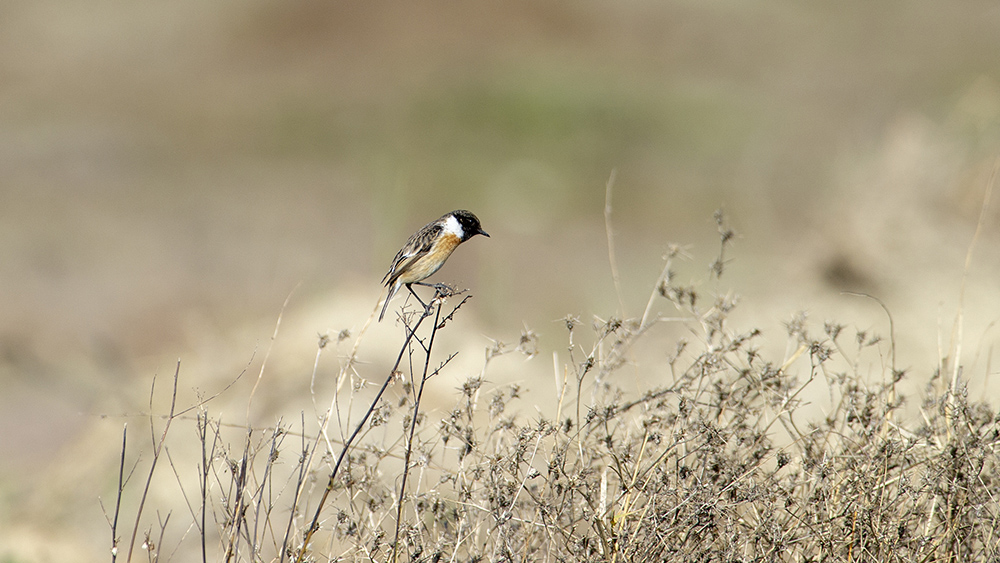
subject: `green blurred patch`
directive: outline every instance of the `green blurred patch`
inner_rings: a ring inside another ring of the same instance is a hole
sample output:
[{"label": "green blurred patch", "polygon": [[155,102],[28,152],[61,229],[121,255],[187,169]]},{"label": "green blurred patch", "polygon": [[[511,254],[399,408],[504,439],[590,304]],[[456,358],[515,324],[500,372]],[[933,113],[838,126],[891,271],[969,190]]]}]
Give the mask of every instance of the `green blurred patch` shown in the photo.
[{"label": "green blurred patch", "polygon": [[753,127],[747,113],[722,90],[673,87],[615,76],[565,72],[494,76],[435,89],[417,95],[407,108],[404,140],[419,134],[423,142],[407,144],[401,151],[413,161],[438,164],[433,174],[453,189],[462,189],[509,162],[528,159],[545,162],[569,174],[570,184],[604,188],[595,178],[606,178],[611,168],[634,164],[636,160],[656,159],[660,162],[712,159],[710,155],[737,151]]},{"label": "green blurred patch", "polygon": [[518,162],[538,162],[561,175],[559,183],[586,197],[570,199],[590,206],[612,168],[661,171],[664,178],[680,170],[714,174],[744,149],[755,129],[757,113],[726,84],[697,84],[604,70],[519,68],[511,71],[455,73],[453,80],[439,80],[399,94],[349,102],[322,98],[283,100],[273,113],[267,133],[260,139],[263,151],[273,155],[337,160],[362,169],[376,190],[400,192],[394,184],[405,182],[410,202],[423,200],[425,194],[464,200]]}]

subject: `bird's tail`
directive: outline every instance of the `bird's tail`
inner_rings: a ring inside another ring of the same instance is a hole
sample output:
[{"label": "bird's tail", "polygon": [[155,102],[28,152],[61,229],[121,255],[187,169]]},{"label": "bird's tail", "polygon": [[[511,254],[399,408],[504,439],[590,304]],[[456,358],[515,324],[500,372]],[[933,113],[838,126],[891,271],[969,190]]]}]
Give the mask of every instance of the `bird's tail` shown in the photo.
[{"label": "bird's tail", "polygon": [[389,286],[389,290],[380,314],[378,319],[380,323],[387,309],[389,303],[400,286],[398,282]]}]

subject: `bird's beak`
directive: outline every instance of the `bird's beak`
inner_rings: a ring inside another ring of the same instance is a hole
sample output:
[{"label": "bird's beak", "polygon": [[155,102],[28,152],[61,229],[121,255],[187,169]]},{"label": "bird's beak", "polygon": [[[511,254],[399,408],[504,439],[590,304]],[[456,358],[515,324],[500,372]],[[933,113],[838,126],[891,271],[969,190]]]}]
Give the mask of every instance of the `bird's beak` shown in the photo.
[{"label": "bird's beak", "polygon": [[488,238],[491,236],[485,231],[480,228],[478,231],[478,234],[480,234]]}]

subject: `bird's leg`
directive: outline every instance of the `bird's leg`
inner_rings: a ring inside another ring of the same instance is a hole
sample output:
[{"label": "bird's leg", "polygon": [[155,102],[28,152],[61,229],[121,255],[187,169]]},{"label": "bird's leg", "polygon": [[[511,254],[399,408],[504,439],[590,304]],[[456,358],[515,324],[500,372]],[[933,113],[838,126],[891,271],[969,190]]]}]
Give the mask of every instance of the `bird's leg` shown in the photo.
[{"label": "bird's leg", "polygon": [[[407,288],[410,292],[417,300],[423,307],[424,311],[423,313],[423,317],[429,316],[432,312],[432,307],[434,302],[433,298],[430,303],[431,304],[424,303],[419,297],[412,287],[413,284],[406,284]],[[414,284],[428,286],[429,287],[435,287],[435,286],[418,282],[414,282]],[[442,295],[439,289],[435,297],[435,299]]]},{"label": "bird's leg", "polygon": [[[413,284],[405,284],[407,288],[414,297],[421,305],[426,311],[430,307],[422,301],[419,296],[412,287]],[[419,285],[426,285],[419,282],[415,282]]]},{"label": "bird's leg", "polygon": [[437,293],[436,297],[447,297],[456,293],[455,289],[453,287],[443,283],[435,283],[433,284],[421,282],[413,282],[417,285],[433,288]]},{"label": "bird's leg", "polygon": [[[433,284],[421,282],[415,282],[406,285],[409,290],[425,309],[425,315],[429,315],[431,310],[434,300],[446,298],[457,293],[453,287],[443,283],[437,283]],[[419,285],[432,288],[436,291],[434,298],[431,301],[430,305],[424,303],[415,292],[411,286],[413,285]]]}]

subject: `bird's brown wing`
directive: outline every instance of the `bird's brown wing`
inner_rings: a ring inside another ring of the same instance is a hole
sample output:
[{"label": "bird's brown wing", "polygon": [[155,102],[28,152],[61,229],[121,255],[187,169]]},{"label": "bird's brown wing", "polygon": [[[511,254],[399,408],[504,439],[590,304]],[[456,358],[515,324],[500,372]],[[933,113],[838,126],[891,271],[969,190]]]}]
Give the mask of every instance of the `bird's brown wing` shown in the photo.
[{"label": "bird's brown wing", "polygon": [[383,279],[383,283],[387,286],[393,285],[398,277],[414,262],[429,252],[443,228],[440,224],[436,222],[427,225],[413,235],[395,257],[389,271]]}]

